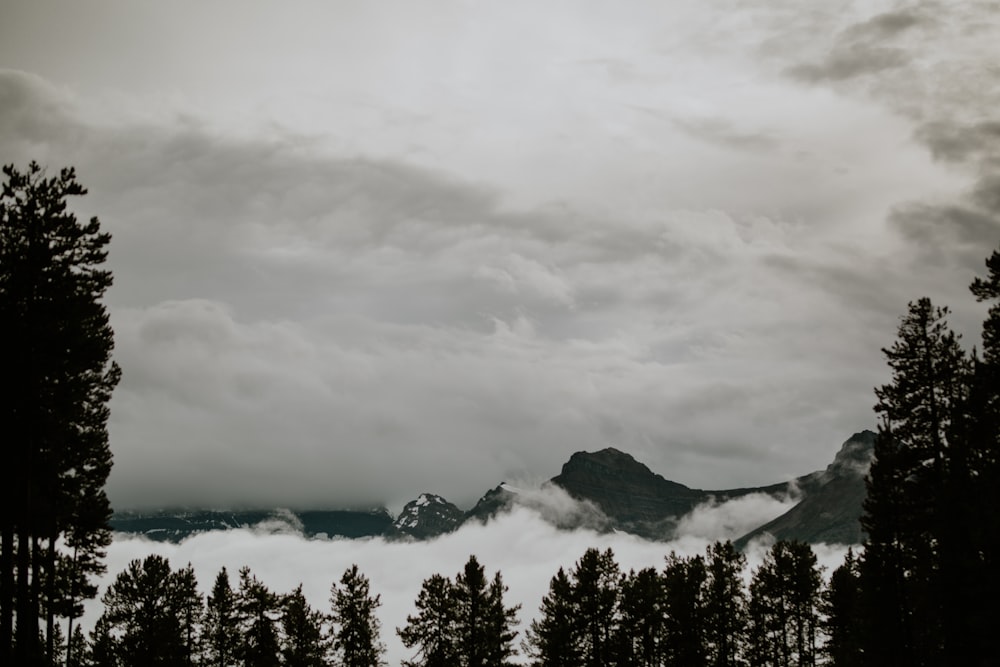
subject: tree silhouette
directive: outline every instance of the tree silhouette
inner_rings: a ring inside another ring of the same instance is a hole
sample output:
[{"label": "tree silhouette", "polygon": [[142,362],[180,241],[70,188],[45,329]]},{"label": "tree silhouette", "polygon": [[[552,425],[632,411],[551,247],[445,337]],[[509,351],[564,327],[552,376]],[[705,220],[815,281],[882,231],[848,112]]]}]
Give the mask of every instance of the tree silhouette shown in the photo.
[{"label": "tree silhouette", "polygon": [[417,614],[408,616],[404,628],[397,628],[397,633],[406,648],[418,647],[417,653],[413,659],[403,661],[404,667],[453,667],[460,664],[458,645],[456,634],[457,618],[453,595],[453,587],[450,580],[438,574],[434,574],[423,582],[415,604],[417,608]]},{"label": "tree silhouette", "polygon": [[817,663],[817,638],[820,618],[819,613],[822,580],[815,554],[807,543],[780,541],[775,543],[753,575],[750,585],[749,615],[750,629],[748,661],[754,666],[767,667],[811,666]]},{"label": "tree silhouette", "polygon": [[707,550],[707,580],[705,589],[704,610],[705,639],[709,665],[713,667],[736,667],[741,664],[740,658],[745,640],[745,622],[746,600],[742,578],[746,563],[746,557],[736,550],[730,541],[713,543]]},{"label": "tree silhouette", "polygon": [[96,658],[108,664],[176,666],[190,665],[192,656],[184,620],[190,607],[200,602],[200,597],[190,587],[191,581],[184,571],[173,573],[166,558],[152,554],[141,561],[133,560],[125,570],[118,574],[103,596],[104,613],[98,623],[94,642]]},{"label": "tree silhouette", "polygon": [[[103,489],[112,462],[107,442],[108,401],[121,373],[111,359],[113,337],[106,310],[100,300],[112,281],[110,272],[101,268],[111,236],[102,232],[97,218],[81,224],[67,208],[67,198],[86,194],[72,168],[62,169],[57,176],[47,177],[42,167],[33,161],[24,173],[9,165],[2,168],[6,178],[0,198],[0,346],[6,355],[0,382],[0,422],[4,423],[8,476],[0,486],[0,663],[32,666],[53,659],[54,616],[67,610],[75,614],[77,599],[61,604],[59,567],[70,562],[59,558],[58,544],[68,531],[75,531],[74,548],[77,554],[89,549],[85,568],[79,559],[70,566],[78,569],[69,577],[77,582],[101,571],[100,559],[109,540],[107,522],[110,512]],[[45,610],[47,647],[41,646],[39,621],[43,599],[49,602]],[[79,585],[71,594],[84,596],[93,589]]]},{"label": "tree silhouette", "polygon": [[539,611],[539,617],[531,621],[522,645],[525,651],[532,659],[532,664],[538,667],[574,667],[580,663],[579,635],[573,585],[561,566],[550,582],[548,593],[543,597]]},{"label": "tree silhouette", "polygon": [[214,667],[230,667],[236,664],[239,624],[235,594],[231,586],[227,570],[224,566],[217,575],[211,591],[206,601],[206,612],[204,618],[203,634],[205,655],[205,664]]},{"label": "tree silhouette", "polygon": [[946,583],[955,577],[954,556],[958,546],[949,511],[955,496],[956,461],[964,458],[966,427],[961,417],[967,404],[971,365],[947,323],[948,308],[935,308],[927,297],[911,303],[901,322],[896,342],[884,350],[892,375],[891,382],[876,389],[876,411],[881,417],[862,520],[867,536],[861,572],[865,591],[866,627],[865,656],[883,665],[939,664],[945,649],[946,601],[951,594]]},{"label": "tree silhouette", "polygon": [[573,594],[576,611],[581,664],[591,667],[613,664],[615,660],[615,640],[618,636],[619,617],[620,570],[610,548],[603,552],[590,547],[577,563],[573,571]]},{"label": "tree silhouette", "polygon": [[338,659],[338,663],[348,667],[376,667],[383,664],[382,657],[386,649],[380,638],[380,624],[375,612],[381,604],[380,595],[371,596],[369,581],[359,570],[356,564],[344,572],[339,585],[333,584],[331,592],[332,620],[334,625],[333,634],[333,647]]},{"label": "tree silhouette", "polygon": [[280,663],[280,649],[277,628],[277,620],[281,611],[281,598],[270,590],[251,573],[249,567],[242,567],[239,573],[239,586],[236,597],[236,607],[238,615],[241,640],[236,654],[245,667],[277,667]]},{"label": "tree silhouette", "polygon": [[281,640],[281,664],[285,667],[324,667],[328,664],[326,659],[327,643],[324,634],[324,615],[311,607],[305,597],[300,583],[293,591],[285,596],[282,601],[281,622],[282,635]]}]

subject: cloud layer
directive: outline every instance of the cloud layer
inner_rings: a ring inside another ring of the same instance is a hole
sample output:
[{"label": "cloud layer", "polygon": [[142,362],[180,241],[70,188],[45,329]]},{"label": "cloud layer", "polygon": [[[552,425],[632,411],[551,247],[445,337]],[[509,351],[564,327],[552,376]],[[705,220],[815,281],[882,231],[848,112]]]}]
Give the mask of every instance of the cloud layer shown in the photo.
[{"label": "cloud layer", "polygon": [[[251,529],[203,533],[176,545],[119,537],[109,550],[107,583],[132,560],[155,552],[168,558],[174,569],[192,563],[203,594],[208,592],[218,571],[225,565],[235,586],[237,570],[245,565],[274,592],[287,593],[300,583],[307,598],[314,607],[328,612],[330,586],[354,563],[370,579],[373,593],[381,596],[382,639],[387,643],[389,665],[410,657],[395,635],[395,628],[403,626],[407,615],[415,612],[414,603],[423,580],[436,573],[453,578],[471,555],[476,555],[490,576],[499,569],[509,590],[505,602],[522,605],[518,617],[522,630],[534,618],[551,579],[560,566],[570,570],[587,548],[612,549],[623,572],[650,566],[661,570],[670,551],[683,555],[703,554],[711,541],[737,536],[717,524],[711,535],[692,535],[671,543],[653,543],[623,534],[600,535],[587,531],[558,531],[532,510],[522,507],[485,525],[469,524],[457,532],[428,542],[386,542],[381,539],[359,540],[304,540],[292,526],[275,520]],[[815,545],[819,563],[830,572],[842,562],[846,546]],[[766,548],[760,545],[749,550],[747,576],[760,562]],[[101,611],[99,602],[89,602],[83,624],[89,629]],[[693,523],[706,528],[713,521],[708,518],[693,518]]]}]

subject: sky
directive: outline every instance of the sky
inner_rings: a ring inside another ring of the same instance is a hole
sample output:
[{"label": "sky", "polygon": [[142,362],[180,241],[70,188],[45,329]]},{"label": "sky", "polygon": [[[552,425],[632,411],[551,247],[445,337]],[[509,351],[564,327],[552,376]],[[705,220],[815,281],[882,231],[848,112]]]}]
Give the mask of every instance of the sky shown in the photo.
[{"label": "sky", "polygon": [[0,163],[73,166],[90,193],[72,204],[81,217],[98,216],[113,236],[108,264],[116,280],[107,297],[123,378],[112,400],[109,428],[115,463],[107,489],[117,509],[172,505],[326,507],[385,505],[395,511],[422,492],[437,493],[465,508],[501,481],[532,484],[554,476],[573,452],[616,446],[671,480],[706,489],[773,483],[825,467],[851,433],[875,426],[873,388],[889,380],[880,349],[890,344],[908,302],[925,295],[954,309],[953,324],[974,346],[985,310],[966,289],[1000,239],[1000,4],[995,2],[597,1],[195,2],[0,2]]}]

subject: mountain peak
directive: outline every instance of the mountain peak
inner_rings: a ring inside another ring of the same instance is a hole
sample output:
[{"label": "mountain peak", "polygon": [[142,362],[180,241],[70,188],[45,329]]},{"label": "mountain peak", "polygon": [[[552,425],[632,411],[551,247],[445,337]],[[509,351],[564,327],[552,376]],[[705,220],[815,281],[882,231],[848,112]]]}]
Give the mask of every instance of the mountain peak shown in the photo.
[{"label": "mountain peak", "polygon": [[419,539],[432,537],[455,530],[462,521],[464,514],[458,507],[438,495],[429,493],[422,493],[414,500],[407,503],[392,525],[391,532],[394,536],[407,536]]},{"label": "mountain peak", "polygon": [[596,452],[577,452],[563,465],[561,474],[550,480],[574,497],[593,501],[608,517],[615,517],[626,531],[655,539],[663,539],[672,534],[675,519],[690,510],[700,493],[678,483],[666,480],[630,455],[614,448],[610,447]]}]

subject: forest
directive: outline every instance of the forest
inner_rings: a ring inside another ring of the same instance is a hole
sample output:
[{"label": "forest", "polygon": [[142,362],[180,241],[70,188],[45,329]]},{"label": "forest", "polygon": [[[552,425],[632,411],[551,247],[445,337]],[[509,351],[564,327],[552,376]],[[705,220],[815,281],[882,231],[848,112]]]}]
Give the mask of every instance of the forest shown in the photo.
[{"label": "forest", "polygon": [[[949,311],[919,297],[901,318],[896,341],[884,350],[890,379],[875,390],[878,433],[861,522],[867,538],[826,580],[809,545],[778,541],[754,572],[746,572],[745,557],[726,543],[716,543],[702,556],[667,555],[662,569],[621,572],[611,551],[587,550],[569,573],[559,569],[521,637],[516,630],[521,609],[505,606],[502,573],[490,577],[474,555],[454,578],[434,574],[425,580],[405,625],[394,630],[412,654],[405,665],[508,665],[526,660],[535,665],[873,665],[993,665],[991,604],[997,599],[1000,484],[1000,250],[986,259],[986,274],[971,280],[972,297],[989,304],[980,348],[967,349],[948,323]],[[86,194],[70,167],[51,177],[34,162],[23,172],[5,165],[0,212],[0,342],[8,354],[0,386],[0,416],[8,474],[0,492],[0,662],[9,665],[383,665],[377,595],[356,565],[331,586],[330,609],[312,609],[300,589],[276,594],[244,567],[234,584],[226,570],[219,572],[209,596],[202,598],[191,566],[175,569],[159,555],[132,562],[102,594],[103,613],[87,637],[78,623],[85,601],[99,595],[94,579],[104,573],[111,509],[104,487],[112,463],[107,428],[110,396],[121,375],[112,358],[113,334],[102,298],[113,278],[103,265],[110,237],[95,218],[82,223],[67,208],[67,198]]]}]

